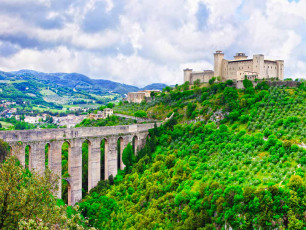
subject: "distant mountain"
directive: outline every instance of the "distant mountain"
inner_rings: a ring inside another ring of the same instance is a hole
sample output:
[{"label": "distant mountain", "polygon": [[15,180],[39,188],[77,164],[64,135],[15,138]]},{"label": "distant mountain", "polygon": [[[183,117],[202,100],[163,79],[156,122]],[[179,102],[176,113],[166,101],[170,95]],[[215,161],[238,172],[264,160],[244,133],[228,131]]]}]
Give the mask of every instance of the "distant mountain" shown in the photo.
[{"label": "distant mountain", "polygon": [[148,85],[141,89],[144,90],[161,90],[167,86],[166,84],[160,83],[155,83]]},{"label": "distant mountain", "polygon": [[83,74],[75,73],[45,73],[32,70],[20,70],[18,71],[10,72],[6,72],[0,71],[0,80],[30,80],[37,81],[46,85],[52,86],[56,85],[73,89],[78,90],[83,90],[89,93],[102,94],[113,93],[117,93],[122,95],[135,91],[144,90],[157,89],[161,90],[167,85],[163,84],[157,83],[149,85],[141,89],[141,88],[134,86],[111,81],[109,80],[96,79],[92,79]]}]

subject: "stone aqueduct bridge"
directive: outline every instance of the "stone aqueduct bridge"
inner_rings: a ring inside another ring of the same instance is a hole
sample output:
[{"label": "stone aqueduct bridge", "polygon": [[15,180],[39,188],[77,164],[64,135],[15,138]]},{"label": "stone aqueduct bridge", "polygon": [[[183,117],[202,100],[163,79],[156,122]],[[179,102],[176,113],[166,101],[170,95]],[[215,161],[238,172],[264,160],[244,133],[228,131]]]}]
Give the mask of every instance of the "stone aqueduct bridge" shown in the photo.
[{"label": "stone aqueduct bridge", "polygon": [[[88,189],[95,187],[101,178],[100,172],[101,164],[101,154],[100,145],[102,140],[105,140],[105,180],[111,175],[115,176],[117,172],[118,159],[117,141],[120,140],[120,168],[123,169],[124,165],[122,161],[122,152],[126,145],[135,138],[135,148],[140,148],[144,146],[146,138],[148,134],[148,130],[154,127],[153,123],[149,124],[140,124],[121,126],[98,127],[63,129],[51,129],[12,131],[0,131],[0,138],[9,143],[12,153],[17,156],[21,163],[25,166],[25,147],[29,145],[29,168],[34,170],[42,174],[45,169],[45,145],[49,144],[48,161],[48,165],[51,170],[61,178],[62,164],[62,146],[64,142],[68,142],[69,146],[68,151],[68,170],[70,177],[68,180],[68,204],[73,205],[78,201],[82,199],[82,145],[84,141],[88,140]],[[58,199],[61,198],[61,180],[59,180],[59,188],[57,192]]]}]

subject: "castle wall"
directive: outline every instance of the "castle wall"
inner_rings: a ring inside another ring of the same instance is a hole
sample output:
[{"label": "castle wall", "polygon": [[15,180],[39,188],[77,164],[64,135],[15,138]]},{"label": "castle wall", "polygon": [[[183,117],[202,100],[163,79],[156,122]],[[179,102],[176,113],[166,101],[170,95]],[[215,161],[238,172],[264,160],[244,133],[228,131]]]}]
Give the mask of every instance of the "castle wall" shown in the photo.
[{"label": "castle wall", "polygon": [[202,72],[196,72],[191,74],[190,80],[190,84],[195,84],[193,83],[197,80],[200,80],[201,83],[208,83],[210,79],[214,76],[214,72],[212,71],[204,71]]},{"label": "castle wall", "polygon": [[289,87],[299,87],[301,83],[300,82],[292,81],[267,81],[267,83],[269,86],[276,87],[282,86]]},{"label": "castle wall", "polygon": [[228,60],[223,59],[222,62],[222,68],[221,66],[222,70],[221,77],[222,77],[222,81],[225,81],[229,79],[228,77],[229,73],[229,69]]},{"label": "castle wall", "polygon": [[[245,76],[242,76],[242,73],[246,71],[249,72],[253,72],[253,60],[249,59],[248,60],[238,61],[228,61],[227,72],[227,76],[226,74],[223,78],[227,80],[235,80],[239,79]],[[222,68],[227,68],[225,67],[224,67]]]},{"label": "castle wall", "polygon": [[266,61],[265,59],[264,64],[264,73],[262,77],[262,78],[267,79],[272,78],[276,78],[278,77],[277,64],[276,62],[272,61]]},{"label": "castle wall", "polygon": [[246,76],[248,78],[246,79],[252,80],[256,80],[254,79],[258,78],[258,74],[257,72],[245,71],[241,70],[237,72],[237,76],[236,81],[240,81],[245,79]]},{"label": "castle wall", "polygon": [[[300,83],[301,82],[291,81],[272,81],[266,80],[268,81],[265,81],[269,86],[274,87],[278,87],[282,86],[289,87],[299,87]],[[237,89],[244,89],[243,82],[243,80],[237,80],[239,81],[234,81],[234,84]],[[253,87],[255,87],[262,81],[257,81],[256,83],[255,81],[251,83],[253,83]]]}]

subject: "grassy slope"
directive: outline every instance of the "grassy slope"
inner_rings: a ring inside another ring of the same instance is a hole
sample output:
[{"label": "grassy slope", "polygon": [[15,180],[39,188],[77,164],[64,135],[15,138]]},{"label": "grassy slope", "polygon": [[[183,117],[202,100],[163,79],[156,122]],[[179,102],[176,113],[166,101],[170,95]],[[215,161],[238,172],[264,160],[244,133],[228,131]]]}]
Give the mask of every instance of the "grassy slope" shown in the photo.
[{"label": "grassy slope", "polygon": [[[39,81],[29,80],[15,80],[17,81],[2,80],[0,83],[0,88],[3,92],[0,92],[0,98],[3,99],[13,100],[20,99],[24,101],[31,101],[32,103],[37,105],[42,104],[47,105],[51,108],[54,108],[54,104],[67,105],[72,102],[81,101],[88,101],[91,105],[93,100],[97,101],[100,100],[99,104],[100,103],[106,103],[112,100],[116,97],[120,98],[118,94],[114,94],[103,96],[94,94],[90,94],[84,91],[80,90],[75,91],[69,88],[57,85],[48,85],[50,89],[46,89],[46,85]],[[41,100],[35,102],[37,99]]]},{"label": "grassy slope", "polygon": [[1,121],[0,122],[2,126],[2,128],[9,129],[13,127],[13,124],[7,122]]}]

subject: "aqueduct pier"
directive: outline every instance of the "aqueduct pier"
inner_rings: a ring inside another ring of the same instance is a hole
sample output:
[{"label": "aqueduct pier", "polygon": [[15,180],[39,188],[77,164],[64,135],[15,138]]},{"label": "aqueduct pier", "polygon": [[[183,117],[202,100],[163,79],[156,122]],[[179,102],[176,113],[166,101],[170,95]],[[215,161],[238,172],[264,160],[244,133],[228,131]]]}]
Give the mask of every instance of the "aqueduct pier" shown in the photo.
[{"label": "aqueduct pier", "polygon": [[65,129],[49,129],[2,131],[0,133],[0,137],[10,145],[12,153],[20,160],[21,164],[25,165],[25,147],[29,145],[29,169],[34,170],[43,175],[45,168],[45,149],[46,143],[49,147],[48,156],[48,167],[60,178],[56,197],[61,198],[61,184],[62,162],[62,146],[65,141],[69,144],[68,153],[68,172],[70,176],[68,188],[68,204],[73,205],[77,202],[82,199],[82,145],[84,141],[88,141],[88,190],[96,186],[101,179],[101,151],[100,147],[101,141],[105,140],[105,167],[105,180],[111,175],[116,176],[118,168],[118,152],[117,147],[118,139],[120,142],[120,168],[123,169],[124,165],[122,161],[122,152],[126,145],[135,138],[135,146],[136,150],[144,146],[148,134],[148,130],[154,127],[153,123],[148,124],[139,124],[120,126],[98,127],[75,128]]}]

